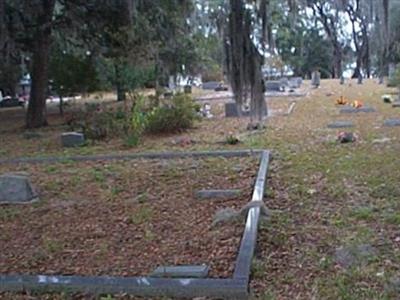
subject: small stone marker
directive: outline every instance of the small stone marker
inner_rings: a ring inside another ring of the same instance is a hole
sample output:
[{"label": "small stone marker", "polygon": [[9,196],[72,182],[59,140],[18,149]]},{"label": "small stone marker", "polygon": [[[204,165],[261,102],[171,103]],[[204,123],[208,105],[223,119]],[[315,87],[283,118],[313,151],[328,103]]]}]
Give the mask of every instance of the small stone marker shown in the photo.
[{"label": "small stone marker", "polygon": [[184,93],[187,94],[191,94],[192,92],[192,86],[190,85],[185,85],[184,88]]},{"label": "small stone marker", "polygon": [[239,117],[238,107],[237,107],[236,103],[232,102],[230,102],[225,104],[225,117]]},{"label": "small stone marker", "polygon": [[331,123],[326,126],[329,128],[346,128],[353,127],[354,125],[352,121],[338,121]]},{"label": "small stone marker", "polygon": [[8,173],[0,176],[0,204],[13,204],[28,203],[37,200],[38,196],[35,191],[28,177],[28,176],[15,173]]},{"label": "small stone marker", "polygon": [[357,113],[362,112],[367,113],[376,112],[376,110],[374,108],[365,106],[365,107],[356,108],[352,107],[345,107],[340,109],[340,113]]},{"label": "small stone marker", "polygon": [[65,132],[67,133],[62,133],[61,138],[62,143],[63,147],[76,147],[84,145],[85,141],[84,135],[82,133],[74,132]]},{"label": "small stone marker", "polygon": [[283,79],[282,77],[279,81],[282,86],[287,87],[289,86],[289,79],[285,77]]},{"label": "small stone marker", "polygon": [[302,83],[302,78],[300,77],[295,77],[290,79],[289,78],[288,86],[289,84],[289,88],[296,89],[296,88],[300,88]]},{"label": "small stone marker", "polygon": [[343,75],[340,77],[340,85],[343,85],[345,83],[345,79]]},{"label": "small stone marker", "polygon": [[314,71],[313,73],[312,71],[311,85],[315,87],[316,88],[318,88],[320,85],[320,81],[321,73],[318,71]]},{"label": "small stone marker", "polygon": [[205,278],[208,276],[209,268],[207,265],[202,265],[198,266],[195,265],[191,266],[160,266],[155,269],[150,275],[150,277],[165,278]]},{"label": "small stone marker", "polygon": [[220,86],[220,82],[216,81],[210,81],[208,82],[204,82],[202,85],[202,89],[207,90],[214,90]]},{"label": "small stone marker", "polygon": [[267,92],[284,92],[285,90],[285,86],[281,83],[283,82],[277,81],[267,81],[265,84],[265,88]]},{"label": "small stone marker", "polygon": [[400,101],[395,101],[394,103],[393,101],[392,107],[396,108],[400,107]]},{"label": "small stone marker", "polygon": [[225,190],[201,190],[195,191],[195,197],[199,199],[214,199],[212,198],[222,199],[233,198],[241,195],[241,190],[237,189],[229,189]]},{"label": "small stone marker", "polygon": [[358,84],[363,84],[363,78],[361,74],[359,74],[357,81]]},{"label": "small stone marker", "polygon": [[[241,115],[239,115],[239,109],[236,104],[237,103],[231,102],[227,102],[229,103],[225,103],[225,117],[229,118],[230,117],[247,117],[250,115],[250,111],[246,111],[242,110],[241,113]],[[268,114],[267,110],[265,110],[263,114],[263,116],[267,116]]]},{"label": "small stone marker", "polygon": [[400,119],[388,119],[384,121],[384,126],[391,127],[393,127],[400,126]]}]

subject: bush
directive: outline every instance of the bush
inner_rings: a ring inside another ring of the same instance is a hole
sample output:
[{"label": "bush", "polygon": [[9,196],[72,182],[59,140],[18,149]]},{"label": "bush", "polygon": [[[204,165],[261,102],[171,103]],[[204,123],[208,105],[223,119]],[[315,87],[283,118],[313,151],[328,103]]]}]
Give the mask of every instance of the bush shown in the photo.
[{"label": "bush", "polygon": [[120,108],[116,112],[113,108],[98,104],[86,104],[84,110],[75,116],[69,123],[72,130],[78,130],[83,132],[86,138],[93,140],[103,140],[108,138],[119,137],[128,138],[130,146],[131,145],[136,143],[133,141],[138,141],[143,131],[142,119],[140,119],[141,113],[138,108],[141,105],[136,105],[126,112]]},{"label": "bush", "polygon": [[146,130],[151,133],[169,133],[178,132],[192,127],[196,118],[197,120],[196,106],[191,97],[187,95],[183,94],[177,94],[166,105],[160,107],[156,107],[148,114],[147,119]]}]

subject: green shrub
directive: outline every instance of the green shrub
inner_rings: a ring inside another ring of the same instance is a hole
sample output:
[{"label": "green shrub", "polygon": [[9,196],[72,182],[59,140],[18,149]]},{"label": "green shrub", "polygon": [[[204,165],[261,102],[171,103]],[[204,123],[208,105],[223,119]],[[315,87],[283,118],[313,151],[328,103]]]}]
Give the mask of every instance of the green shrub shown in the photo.
[{"label": "green shrub", "polygon": [[191,97],[187,95],[183,94],[177,94],[168,101],[170,102],[162,106],[153,108],[151,112],[147,115],[146,130],[152,133],[169,133],[178,132],[192,127],[196,118],[197,120],[196,106]]}]

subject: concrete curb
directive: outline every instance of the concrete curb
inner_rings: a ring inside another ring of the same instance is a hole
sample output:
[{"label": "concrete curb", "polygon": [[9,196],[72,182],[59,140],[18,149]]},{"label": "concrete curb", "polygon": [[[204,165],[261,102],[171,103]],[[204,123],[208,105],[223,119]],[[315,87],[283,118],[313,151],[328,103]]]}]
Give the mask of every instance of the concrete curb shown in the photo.
[{"label": "concrete curb", "polygon": [[[123,293],[145,297],[165,297],[180,298],[213,297],[220,299],[245,299],[249,298],[248,285],[250,277],[252,260],[257,240],[258,225],[260,216],[260,207],[256,206],[249,209],[235,266],[233,278],[227,279],[212,279],[208,278],[202,279],[182,278],[172,279],[145,277],[119,277],[97,276],[56,276],[34,275],[0,275],[0,292],[11,292],[34,291],[41,292],[74,292],[89,293],[97,295]],[[169,159],[191,157],[238,157],[260,155],[260,163],[251,201],[263,201],[264,192],[270,156],[269,150],[239,150],[237,151],[214,151],[179,153],[147,153],[118,156],[113,155],[105,156],[70,157],[69,159],[76,161],[93,160],[134,159]],[[0,163],[52,163],[62,161],[66,158],[54,158],[29,159],[0,160]]]}]

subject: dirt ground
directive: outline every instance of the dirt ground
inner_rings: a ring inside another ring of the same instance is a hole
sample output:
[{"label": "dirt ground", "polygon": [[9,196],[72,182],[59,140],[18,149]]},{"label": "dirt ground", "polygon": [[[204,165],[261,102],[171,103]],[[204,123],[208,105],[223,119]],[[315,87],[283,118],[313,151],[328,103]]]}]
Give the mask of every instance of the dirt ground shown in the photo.
[{"label": "dirt ground", "polygon": [[[18,274],[144,276],[160,265],[194,265],[206,264],[210,266],[210,276],[220,278],[231,277],[243,227],[239,222],[211,227],[213,217],[217,210],[228,207],[240,210],[251,198],[252,188],[257,168],[257,158],[238,158],[230,159],[216,158],[196,160],[129,161],[70,163],[39,165],[0,166],[0,172],[26,172],[33,175],[33,182],[40,196],[40,201],[32,205],[17,206],[3,205],[0,211],[0,274]],[[241,189],[243,194],[229,199],[198,200],[194,196],[195,190],[210,189]]]},{"label": "dirt ground", "polygon": [[[141,145],[132,149],[125,149],[121,141],[113,140],[66,151],[59,146],[59,133],[66,128],[61,125],[41,130],[45,135],[38,139],[24,139],[18,116],[13,119],[11,113],[4,114],[0,111],[0,154],[1,158],[21,156],[140,152],[144,151],[257,148],[270,149],[273,155],[267,186],[265,203],[272,211],[270,222],[261,226],[256,254],[252,270],[251,291],[253,299],[400,299],[400,203],[400,162],[399,158],[400,142],[400,127],[383,127],[384,119],[400,118],[400,110],[382,102],[381,95],[395,91],[379,84],[374,80],[366,80],[362,86],[355,81],[340,85],[338,80],[322,80],[320,89],[311,89],[307,96],[296,98],[269,98],[270,107],[284,112],[293,100],[297,103],[291,115],[278,114],[268,119],[266,130],[253,134],[246,130],[247,119],[226,119],[221,116],[223,103],[215,104],[213,110],[217,114],[216,118],[199,122],[195,128],[179,135],[161,136],[147,136]],[[361,100],[364,104],[376,108],[375,113],[340,114],[335,100],[342,95],[351,100]],[[341,144],[336,141],[339,131],[351,131],[358,137],[355,143]],[[327,125],[336,120],[352,121],[355,127],[346,129],[328,129]],[[223,143],[230,134],[237,135],[242,142],[237,145],[227,145]],[[348,264],[343,263],[339,254],[348,248]],[[181,137],[192,139],[191,143],[178,143]],[[4,299],[15,299],[16,295],[6,294]],[[55,117],[52,123],[61,124],[60,120]],[[31,299],[46,297],[33,295]]]}]

